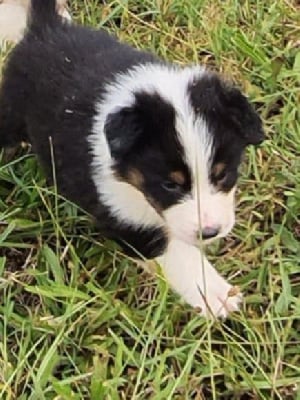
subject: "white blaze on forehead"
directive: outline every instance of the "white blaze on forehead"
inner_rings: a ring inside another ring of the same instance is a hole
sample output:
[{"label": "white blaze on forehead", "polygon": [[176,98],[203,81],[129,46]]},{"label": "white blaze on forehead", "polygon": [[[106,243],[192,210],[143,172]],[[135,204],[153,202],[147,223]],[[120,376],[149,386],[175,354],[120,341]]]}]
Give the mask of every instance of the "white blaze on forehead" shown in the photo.
[{"label": "white blaze on forehead", "polygon": [[201,118],[196,118],[192,107],[190,107],[188,115],[184,116],[179,112],[176,121],[176,129],[178,133],[179,139],[183,147],[186,161],[190,169],[192,175],[193,187],[196,195],[197,193],[197,186],[198,184],[209,186],[209,178],[212,159],[213,145],[211,134],[209,132],[206,122]]}]

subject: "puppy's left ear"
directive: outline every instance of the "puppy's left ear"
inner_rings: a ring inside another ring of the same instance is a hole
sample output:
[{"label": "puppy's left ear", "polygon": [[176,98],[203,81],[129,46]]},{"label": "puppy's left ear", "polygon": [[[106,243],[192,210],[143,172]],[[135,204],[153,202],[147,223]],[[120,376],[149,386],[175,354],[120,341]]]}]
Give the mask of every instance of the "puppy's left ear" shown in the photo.
[{"label": "puppy's left ear", "polygon": [[238,110],[239,118],[239,124],[238,122],[239,129],[244,137],[247,145],[259,145],[264,141],[265,137],[262,121],[260,117],[248,100],[247,98],[236,89],[233,89],[239,92],[237,101],[236,106]]},{"label": "puppy's left ear", "polygon": [[256,111],[245,95],[243,95],[239,89],[223,82],[220,98],[222,104],[221,109],[221,113],[224,113],[224,121],[226,118],[236,134],[244,140],[246,146],[249,145],[259,145],[264,141],[265,137],[261,118]]},{"label": "puppy's left ear", "polygon": [[194,81],[190,88],[191,101],[195,110],[201,114],[217,131],[224,132],[238,136],[243,141],[245,145],[258,145],[263,141],[265,136],[263,131],[262,122],[260,118],[246,97],[242,94],[240,90],[231,84],[220,79],[218,75],[214,73],[206,73],[201,79]]}]

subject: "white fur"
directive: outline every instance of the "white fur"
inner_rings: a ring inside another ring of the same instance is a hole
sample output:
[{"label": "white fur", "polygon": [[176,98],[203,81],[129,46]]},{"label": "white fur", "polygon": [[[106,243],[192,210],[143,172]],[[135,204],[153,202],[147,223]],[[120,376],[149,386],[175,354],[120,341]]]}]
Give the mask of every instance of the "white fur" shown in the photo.
[{"label": "white fur", "polygon": [[211,185],[207,185],[207,180],[203,180],[198,183],[200,196],[196,194],[191,198],[187,198],[180,203],[171,207],[164,212],[164,216],[167,222],[169,229],[173,236],[190,244],[195,244],[201,230],[206,227],[219,227],[219,233],[214,239],[226,236],[231,230],[235,222],[234,205],[234,197],[235,189],[231,190],[228,194],[221,192],[214,192]]},{"label": "white fur", "polygon": [[233,287],[223,279],[213,267],[199,249],[174,238],[169,243],[168,247],[164,255],[156,259],[161,266],[167,280],[173,289],[188,303],[193,307],[200,308],[199,312],[206,317],[226,317],[229,312],[238,310],[242,297],[241,293],[230,297],[230,291]]}]

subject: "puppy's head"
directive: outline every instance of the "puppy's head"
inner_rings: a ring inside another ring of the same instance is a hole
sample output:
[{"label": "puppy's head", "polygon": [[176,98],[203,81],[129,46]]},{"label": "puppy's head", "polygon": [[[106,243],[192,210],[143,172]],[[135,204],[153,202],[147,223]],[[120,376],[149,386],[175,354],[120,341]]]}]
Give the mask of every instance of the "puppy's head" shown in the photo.
[{"label": "puppy's head", "polygon": [[221,81],[217,75],[199,70],[178,70],[167,71],[163,70],[163,76],[158,77],[155,73],[149,76],[149,82],[135,86],[131,91],[130,99],[125,106],[120,105],[107,115],[104,128],[112,159],[115,178],[126,183],[143,195],[146,204],[150,205],[162,219],[171,235],[193,244],[200,238],[207,240],[224,236],[230,231],[234,223],[234,196],[242,154],[247,145],[260,143],[264,137],[260,119],[246,99],[239,90]]}]

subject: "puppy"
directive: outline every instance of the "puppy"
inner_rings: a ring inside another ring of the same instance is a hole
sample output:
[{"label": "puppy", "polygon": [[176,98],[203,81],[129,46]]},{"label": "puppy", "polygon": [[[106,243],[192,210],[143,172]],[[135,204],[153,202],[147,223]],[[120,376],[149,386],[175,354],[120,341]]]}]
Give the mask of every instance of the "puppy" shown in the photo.
[{"label": "puppy", "polygon": [[232,229],[234,222],[234,199],[240,161],[246,146],[260,144],[264,137],[260,118],[240,91],[222,80],[219,76],[199,66],[189,66],[185,68],[163,62],[147,52],[140,51],[121,43],[105,32],[63,23],[56,13],[54,0],[33,0],[31,20],[24,38],[12,52],[5,69],[0,95],[0,146],[11,146],[24,140],[30,141],[41,163],[51,178],[55,166],[56,180],[59,192],[93,215],[101,232],[121,244],[128,255],[157,260],[170,285],[193,307],[197,308],[202,315],[226,317],[230,311],[237,310],[242,297],[216,271],[199,248],[199,240],[205,243],[224,236]]},{"label": "puppy", "polygon": [[[0,0],[0,45],[5,41],[16,43],[22,39],[26,26],[27,16],[29,11],[30,5],[30,0]],[[70,21],[71,17],[66,8],[67,0],[57,0],[57,12],[66,19]]]}]

